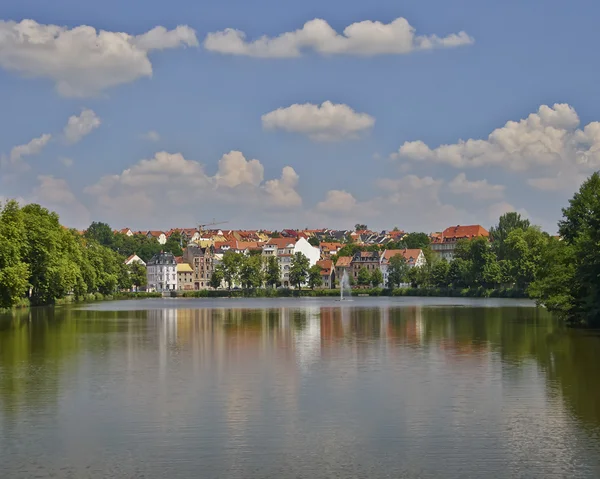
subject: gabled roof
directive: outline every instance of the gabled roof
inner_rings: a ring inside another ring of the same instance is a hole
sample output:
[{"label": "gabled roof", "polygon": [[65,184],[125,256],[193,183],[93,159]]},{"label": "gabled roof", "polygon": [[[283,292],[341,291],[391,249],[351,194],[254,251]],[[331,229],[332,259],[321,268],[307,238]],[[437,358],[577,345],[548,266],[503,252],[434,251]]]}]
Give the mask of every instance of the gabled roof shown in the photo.
[{"label": "gabled roof", "polygon": [[385,250],[382,256],[382,262],[389,262],[391,258],[397,255],[402,255],[408,262],[412,258],[415,262],[419,256],[423,251],[420,249],[398,249],[394,250]]},{"label": "gabled roof", "polygon": [[486,229],[479,225],[472,225],[462,226],[458,225],[447,228],[442,232],[442,236],[441,241],[455,240],[462,239],[467,239],[479,237],[489,237],[489,233]]},{"label": "gabled roof", "polygon": [[322,269],[321,271],[321,275],[324,276],[329,276],[331,273],[333,266],[333,261],[329,259],[325,260],[321,260],[316,263]]},{"label": "gabled roof", "polygon": [[148,231],[147,234],[153,237],[157,238],[161,236],[161,235],[165,233],[161,231],[156,231],[150,230],[152,231]]},{"label": "gabled roof", "polygon": [[270,238],[266,244],[272,245],[276,245],[278,249],[282,249],[286,248],[291,245],[292,247],[298,241],[294,238]]},{"label": "gabled roof", "polygon": [[329,250],[327,251],[337,250],[341,249],[343,246],[343,244],[338,242],[321,242],[319,246],[321,250]]},{"label": "gabled roof", "polygon": [[352,257],[346,256],[342,256],[338,258],[336,263],[335,266],[338,267],[348,267],[351,265]]}]

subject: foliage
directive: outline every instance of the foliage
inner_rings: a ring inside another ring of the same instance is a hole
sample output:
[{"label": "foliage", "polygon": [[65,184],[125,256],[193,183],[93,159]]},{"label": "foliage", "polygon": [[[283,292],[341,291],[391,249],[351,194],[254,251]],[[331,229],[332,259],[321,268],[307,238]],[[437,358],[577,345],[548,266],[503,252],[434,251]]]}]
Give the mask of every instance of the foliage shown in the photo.
[{"label": "foliage", "polygon": [[128,267],[129,272],[132,286],[134,286],[139,289],[147,285],[147,274],[146,267],[142,264],[136,261],[131,263]]},{"label": "foliage", "polygon": [[322,270],[320,266],[316,264],[309,268],[308,273],[308,285],[312,290],[316,287],[322,286],[323,282],[321,274]]},{"label": "foliage", "polygon": [[267,259],[266,266],[265,277],[265,281],[268,286],[275,287],[280,283],[280,277],[281,275],[279,262],[277,257],[271,256]]},{"label": "foliage", "polygon": [[242,257],[242,253],[237,253],[229,251],[224,253],[221,265],[221,270],[223,274],[223,279],[227,285],[229,290],[231,290],[232,286],[239,278],[240,265]]},{"label": "foliage", "polygon": [[309,259],[305,255],[298,251],[292,258],[289,275],[290,284],[295,285],[297,289],[301,289],[301,285],[305,282],[307,277],[310,264]]},{"label": "foliage", "polygon": [[403,255],[398,254],[389,259],[388,272],[388,282],[387,286],[393,288],[399,286],[406,281],[409,269],[409,265],[407,264],[406,260]]},{"label": "foliage", "polygon": [[401,242],[404,248],[413,249],[424,249],[430,245],[430,239],[428,234],[421,232],[414,232],[408,234],[403,238]]},{"label": "foliage", "polygon": [[211,275],[209,282],[210,287],[211,287],[216,290],[216,289],[220,287],[224,277],[223,269],[221,265],[220,265],[215,268],[214,269]]},{"label": "foliage", "polygon": [[357,281],[358,285],[362,286],[366,286],[370,284],[371,280],[371,276],[369,272],[366,268],[362,267],[359,271],[357,277]]},{"label": "foliage", "polygon": [[239,279],[243,288],[250,289],[257,288],[261,286],[263,282],[263,270],[262,257],[257,255],[247,255],[249,256],[242,255],[240,259],[239,270]]},{"label": "foliage", "polygon": [[94,240],[98,243],[103,246],[112,247],[114,242],[114,235],[113,231],[108,224],[99,222],[93,222],[84,233],[84,236],[88,239]]},{"label": "foliage", "polygon": [[380,269],[378,268],[374,270],[373,270],[370,276],[370,283],[372,287],[379,287],[383,282],[383,274],[382,274]]},{"label": "foliage", "polygon": [[308,243],[313,246],[315,247],[319,247],[320,246],[320,242],[318,238],[315,236],[313,236],[308,239]]},{"label": "foliage", "polygon": [[506,254],[505,243],[510,233],[517,230],[526,231],[531,226],[529,220],[523,219],[519,213],[513,212],[508,212],[501,216],[497,226],[490,228],[490,238],[492,242],[492,247],[496,254],[499,260],[505,259]]},{"label": "foliage", "polygon": [[9,308],[18,303],[24,296],[28,288],[29,266],[24,262],[23,253],[23,246],[26,240],[25,225],[23,214],[16,201],[9,201],[0,212],[0,308]]},{"label": "foliage", "polygon": [[361,231],[368,230],[368,226],[366,224],[362,224],[358,223],[355,226],[355,231]]},{"label": "foliage", "polygon": [[444,259],[435,262],[432,266],[431,269],[430,281],[432,286],[440,288],[448,286],[449,282],[449,274],[450,266],[448,262]]}]

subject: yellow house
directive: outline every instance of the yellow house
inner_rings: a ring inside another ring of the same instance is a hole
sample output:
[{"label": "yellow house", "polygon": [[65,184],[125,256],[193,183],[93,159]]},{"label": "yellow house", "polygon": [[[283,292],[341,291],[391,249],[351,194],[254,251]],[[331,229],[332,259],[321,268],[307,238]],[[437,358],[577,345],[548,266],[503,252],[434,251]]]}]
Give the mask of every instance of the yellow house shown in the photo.
[{"label": "yellow house", "polygon": [[193,281],[193,269],[189,264],[185,263],[177,264],[177,288],[180,290],[194,290]]}]

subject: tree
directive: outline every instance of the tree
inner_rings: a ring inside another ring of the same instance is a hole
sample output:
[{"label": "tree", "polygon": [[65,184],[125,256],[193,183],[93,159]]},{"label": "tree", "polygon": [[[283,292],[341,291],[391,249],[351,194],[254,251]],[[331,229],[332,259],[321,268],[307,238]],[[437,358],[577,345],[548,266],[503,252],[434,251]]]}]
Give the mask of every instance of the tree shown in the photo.
[{"label": "tree", "polygon": [[130,275],[131,283],[134,286],[138,289],[147,286],[147,274],[146,267],[142,264],[136,261],[134,261],[128,266],[128,270]]},{"label": "tree", "polygon": [[363,231],[368,229],[367,225],[366,224],[362,224],[358,223],[355,226],[355,231]]},{"label": "tree", "polygon": [[547,254],[558,263],[553,266],[542,263],[543,272],[540,276],[550,275],[536,284],[532,289],[541,303],[565,317],[570,323],[596,327],[600,327],[600,175],[596,172],[582,184],[579,190],[569,202],[569,206],[563,209],[563,218],[559,223],[559,232],[565,246],[552,242]]},{"label": "tree", "polygon": [[256,288],[261,286],[263,282],[262,265],[262,257],[258,255],[249,255],[247,256],[243,255],[240,257],[239,272],[239,278],[243,288],[248,289]]},{"label": "tree", "polygon": [[182,244],[183,246],[183,240],[179,231],[172,232],[164,246],[162,247],[163,251],[167,252],[171,252],[175,256],[183,256]]},{"label": "tree", "polygon": [[492,241],[492,246],[499,260],[503,260],[506,254],[504,244],[510,233],[515,230],[519,229],[523,231],[527,230],[530,226],[529,220],[523,219],[519,213],[513,212],[508,212],[501,216],[497,226],[490,228],[490,238]]},{"label": "tree", "polygon": [[371,276],[369,272],[366,268],[362,267],[361,267],[358,273],[357,278],[357,282],[359,286],[367,286],[369,285],[371,280]]},{"label": "tree", "polygon": [[274,256],[270,256],[267,260],[266,266],[265,279],[267,285],[272,287],[276,287],[280,283],[281,273],[278,258]]},{"label": "tree", "polygon": [[394,288],[399,286],[406,281],[409,267],[403,255],[398,254],[389,259],[388,272],[388,287]]},{"label": "tree", "polygon": [[16,201],[10,201],[5,204],[0,213],[0,308],[10,308],[26,295],[28,287],[29,267],[23,260],[22,255],[23,247],[26,240],[24,215]]},{"label": "tree", "polygon": [[383,282],[383,274],[382,274],[380,269],[378,268],[374,270],[373,270],[371,274],[370,281],[371,285],[375,288],[380,286]]},{"label": "tree", "polygon": [[216,290],[220,287],[222,282],[224,278],[223,267],[220,265],[215,268],[214,269],[211,275],[209,282],[210,287],[211,287]]},{"label": "tree", "polygon": [[310,264],[309,260],[302,252],[297,252],[292,258],[290,268],[289,279],[291,284],[295,285],[299,291],[301,289],[301,285],[305,282],[307,277]]},{"label": "tree", "polygon": [[430,275],[430,281],[433,286],[438,287],[447,287],[449,282],[448,278],[450,267],[449,263],[444,259],[436,262],[432,265]]},{"label": "tree", "polygon": [[450,264],[447,278],[449,283],[455,288],[466,287],[471,284],[471,262],[460,257],[456,257]]},{"label": "tree", "polygon": [[322,275],[321,277],[322,268],[316,264],[309,268],[308,273],[308,285],[313,291],[315,287],[319,287],[323,284]]},{"label": "tree", "polygon": [[412,232],[403,237],[401,243],[403,243],[404,247],[410,249],[424,249],[430,245],[430,240],[429,236],[425,233],[419,232]]},{"label": "tree", "polygon": [[320,242],[318,238],[315,236],[313,236],[308,239],[309,244],[310,244],[315,247],[319,247],[320,246]]},{"label": "tree", "polygon": [[112,247],[114,242],[114,235],[113,231],[108,224],[99,222],[93,222],[88,228],[85,232],[84,235],[86,238],[94,240],[103,246]]},{"label": "tree", "polygon": [[239,278],[239,268],[241,261],[241,254],[229,251],[224,253],[221,266],[221,269],[223,273],[223,279],[227,284],[229,290],[231,290],[232,286]]}]

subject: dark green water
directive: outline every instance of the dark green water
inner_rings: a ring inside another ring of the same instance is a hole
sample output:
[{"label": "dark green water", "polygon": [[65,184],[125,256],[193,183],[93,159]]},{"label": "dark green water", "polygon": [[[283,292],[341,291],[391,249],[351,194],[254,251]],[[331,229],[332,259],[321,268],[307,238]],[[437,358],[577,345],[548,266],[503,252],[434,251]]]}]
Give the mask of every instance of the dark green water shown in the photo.
[{"label": "dark green water", "polygon": [[347,478],[441,478],[600,477],[600,338],[597,334],[566,330],[549,315],[521,300],[359,299],[345,304],[331,300],[152,300],[106,303],[79,308],[39,309],[26,314],[0,318],[0,478],[132,478]]}]

